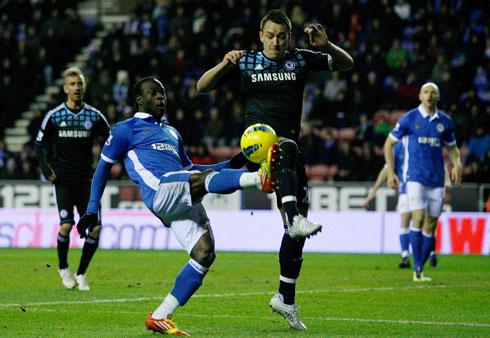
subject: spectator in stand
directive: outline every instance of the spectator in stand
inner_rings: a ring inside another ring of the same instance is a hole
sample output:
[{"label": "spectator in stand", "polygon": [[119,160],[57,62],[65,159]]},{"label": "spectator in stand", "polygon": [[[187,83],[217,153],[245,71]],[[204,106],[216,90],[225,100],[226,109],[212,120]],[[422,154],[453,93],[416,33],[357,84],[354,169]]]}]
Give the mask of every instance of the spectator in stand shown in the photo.
[{"label": "spectator in stand", "polygon": [[474,134],[470,138],[468,145],[468,156],[466,160],[467,163],[470,163],[476,160],[478,162],[483,163],[484,160],[487,153],[490,149],[490,133],[485,129],[487,126],[478,125],[475,130]]}]

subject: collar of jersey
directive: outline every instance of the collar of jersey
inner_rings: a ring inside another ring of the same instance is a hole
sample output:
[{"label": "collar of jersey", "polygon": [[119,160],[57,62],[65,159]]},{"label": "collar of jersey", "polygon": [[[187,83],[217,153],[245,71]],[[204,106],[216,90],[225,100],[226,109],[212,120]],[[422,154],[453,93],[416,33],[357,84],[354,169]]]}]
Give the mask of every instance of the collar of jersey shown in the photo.
[{"label": "collar of jersey", "polygon": [[284,57],[277,61],[272,60],[267,57],[263,52],[259,52],[265,59],[274,64],[278,64],[284,60],[285,60],[286,56],[289,51],[287,50],[284,56]]},{"label": "collar of jersey", "polygon": [[145,119],[150,118],[152,118],[156,120],[152,115],[144,112],[136,112],[134,115],[135,118]]},{"label": "collar of jersey", "polygon": [[[429,116],[429,114],[425,109],[421,103],[418,107],[418,109],[423,118],[425,118]],[[438,119],[439,117],[438,110],[436,107],[436,112],[434,113],[430,119],[430,121],[431,121],[437,118]]]},{"label": "collar of jersey", "polygon": [[85,104],[86,103],[82,102],[82,108],[77,112],[76,113],[67,106],[66,102],[63,103],[63,104],[65,108],[66,109],[71,113],[75,115],[77,115],[85,109]]}]

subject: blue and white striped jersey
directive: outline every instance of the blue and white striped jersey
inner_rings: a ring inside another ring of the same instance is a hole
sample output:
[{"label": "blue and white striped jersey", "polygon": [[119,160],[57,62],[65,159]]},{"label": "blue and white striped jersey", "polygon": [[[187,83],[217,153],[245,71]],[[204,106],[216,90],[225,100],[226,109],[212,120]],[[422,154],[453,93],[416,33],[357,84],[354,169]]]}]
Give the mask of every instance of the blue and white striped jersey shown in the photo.
[{"label": "blue and white striped jersey", "polygon": [[110,163],[114,163],[120,159],[124,159],[125,166],[129,176],[140,187],[142,196],[145,203],[151,210],[154,196],[162,177],[165,173],[191,169],[192,164],[184,148],[183,140],[177,130],[169,125],[158,121],[150,114],[139,112],[131,118],[114,126],[102,150],[101,159]]},{"label": "blue and white striped jersey", "polygon": [[444,162],[442,152],[442,145],[452,146],[456,144],[454,132],[454,125],[451,118],[446,114],[439,110],[431,117],[421,104],[419,107],[410,111],[401,117],[389,136],[395,141],[399,141],[403,136],[407,135],[408,139],[405,163],[407,163],[405,176],[407,181],[411,181],[418,182],[424,185],[434,187],[444,187]]}]

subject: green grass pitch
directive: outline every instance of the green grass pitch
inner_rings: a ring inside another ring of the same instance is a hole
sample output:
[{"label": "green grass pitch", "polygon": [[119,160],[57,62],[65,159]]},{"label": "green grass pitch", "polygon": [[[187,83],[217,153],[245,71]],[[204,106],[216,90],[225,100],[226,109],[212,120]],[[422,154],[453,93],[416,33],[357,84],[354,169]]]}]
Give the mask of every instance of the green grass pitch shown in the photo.
[{"label": "green grass pitch", "polygon": [[[196,337],[490,337],[490,256],[441,256],[437,269],[426,268],[426,273],[434,280],[430,283],[418,284],[411,281],[412,271],[398,269],[399,255],[305,254],[302,273],[298,281],[296,301],[301,305],[300,315],[308,330],[304,332],[292,331],[282,317],[272,312],[267,303],[277,289],[279,270],[277,253],[218,252],[216,261],[201,287],[187,305],[178,309],[174,318],[181,329]],[[62,286],[57,271],[56,249],[0,249],[0,337],[157,337],[161,335],[146,330],[144,323],[149,312],[154,310],[172,287],[174,278],[189,258],[184,251],[98,250],[86,275],[92,291],[67,290]],[[72,271],[76,270],[81,251],[72,249],[68,255]]]}]

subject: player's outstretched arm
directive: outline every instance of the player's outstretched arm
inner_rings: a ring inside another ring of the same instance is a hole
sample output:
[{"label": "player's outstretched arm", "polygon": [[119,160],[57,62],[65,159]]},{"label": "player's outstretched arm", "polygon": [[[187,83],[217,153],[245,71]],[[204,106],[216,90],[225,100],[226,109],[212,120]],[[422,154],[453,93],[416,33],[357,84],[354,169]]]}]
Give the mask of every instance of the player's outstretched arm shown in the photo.
[{"label": "player's outstretched arm", "polygon": [[385,142],[384,147],[384,153],[385,161],[387,165],[387,186],[395,190],[399,183],[399,179],[396,174],[394,168],[394,154],[393,147],[396,143],[395,139],[394,141],[390,136],[388,136]]},{"label": "player's outstretched arm", "polygon": [[383,182],[387,179],[388,175],[388,171],[387,167],[383,167],[380,171],[378,175],[375,183],[372,189],[366,198],[363,204],[363,207],[367,208],[369,204],[370,201],[374,199],[376,192]]},{"label": "player's outstretched arm", "polygon": [[112,165],[112,163],[107,162],[102,159],[100,159],[99,163],[93,177],[91,188],[91,192],[90,199],[88,204],[86,213],[82,216],[77,225],[77,229],[79,233],[81,238],[87,237],[87,229],[91,232],[97,224],[98,219],[97,215],[99,208],[101,198],[106,185],[109,178]]},{"label": "player's outstretched arm", "polygon": [[460,153],[459,149],[456,144],[448,147],[448,151],[449,157],[453,165],[453,167],[451,173],[451,178],[454,183],[458,186],[462,185],[461,184],[462,178],[462,167]]},{"label": "player's outstretched arm", "polygon": [[238,65],[238,61],[244,54],[244,50],[232,50],[225,55],[223,59],[220,63],[203,74],[197,83],[197,91],[201,93],[206,93],[212,91],[215,87],[220,78],[224,75],[234,67]]},{"label": "player's outstretched arm", "polygon": [[305,28],[304,32],[308,34],[311,46],[312,46],[330,54],[341,71],[346,71],[352,69],[354,65],[354,60],[346,51],[341,48],[330,42],[325,30],[321,24],[317,23],[318,24],[310,24],[309,27]]}]

